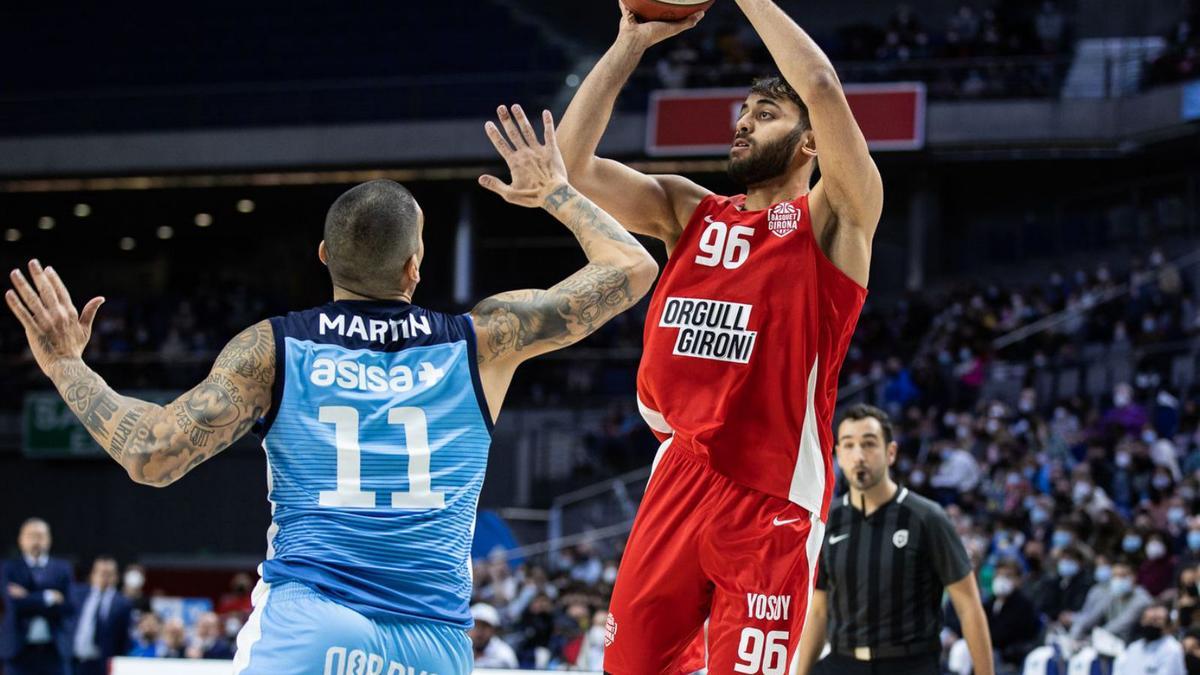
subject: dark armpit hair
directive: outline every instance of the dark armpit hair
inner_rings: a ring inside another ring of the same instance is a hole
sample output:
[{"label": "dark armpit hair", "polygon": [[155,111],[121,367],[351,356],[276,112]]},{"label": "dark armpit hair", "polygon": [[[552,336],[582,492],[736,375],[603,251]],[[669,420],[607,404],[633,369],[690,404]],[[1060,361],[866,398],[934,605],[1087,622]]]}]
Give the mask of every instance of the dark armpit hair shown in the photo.
[{"label": "dark armpit hair", "polygon": [[789,100],[798,106],[801,120],[800,125],[806,130],[811,128],[808,108],[793,87],[780,74],[757,78],[751,85],[750,94],[758,95],[777,100]]},{"label": "dark armpit hair", "polygon": [[841,424],[848,420],[859,421],[868,418],[873,418],[878,421],[883,432],[885,444],[890,444],[893,440],[893,426],[887,413],[876,407],[865,404],[856,404],[845,411],[835,428],[840,428]]}]

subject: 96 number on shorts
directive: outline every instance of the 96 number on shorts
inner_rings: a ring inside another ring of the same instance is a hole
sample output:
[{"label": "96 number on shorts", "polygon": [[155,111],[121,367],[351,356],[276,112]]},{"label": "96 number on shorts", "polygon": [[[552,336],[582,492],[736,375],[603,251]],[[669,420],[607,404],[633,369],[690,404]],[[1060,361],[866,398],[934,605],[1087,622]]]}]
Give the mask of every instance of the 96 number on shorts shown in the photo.
[{"label": "96 number on shorts", "polygon": [[784,675],[787,664],[788,631],[771,631],[766,633],[754,627],[745,627],[742,632],[739,640],[738,651],[739,662],[734,664],[734,671],[751,675],[758,674],[765,675]]}]

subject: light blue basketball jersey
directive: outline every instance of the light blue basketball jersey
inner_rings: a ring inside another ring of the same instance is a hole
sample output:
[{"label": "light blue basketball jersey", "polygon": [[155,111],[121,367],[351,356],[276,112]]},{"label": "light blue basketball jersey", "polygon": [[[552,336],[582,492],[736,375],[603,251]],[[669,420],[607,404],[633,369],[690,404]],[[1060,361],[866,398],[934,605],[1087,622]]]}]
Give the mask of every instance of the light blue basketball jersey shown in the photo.
[{"label": "light blue basketball jersey", "polygon": [[491,429],[477,367],[474,329],[470,317],[441,314],[401,302],[341,301],[270,320],[276,339],[277,367],[272,409],[263,426],[272,517],[263,577],[266,583],[301,582],[331,600],[373,618],[435,621],[467,629],[471,624],[469,605],[472,583],[469,556],[478,498],[484,477]]}]

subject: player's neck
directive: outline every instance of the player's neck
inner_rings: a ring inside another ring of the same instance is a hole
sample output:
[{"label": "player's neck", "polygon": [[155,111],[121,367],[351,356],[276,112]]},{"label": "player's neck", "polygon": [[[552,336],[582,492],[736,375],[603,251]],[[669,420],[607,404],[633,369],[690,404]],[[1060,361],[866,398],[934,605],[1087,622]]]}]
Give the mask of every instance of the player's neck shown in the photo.
[{"label": "player's neck", "polygon": [[882,506],[892,499],[898,490],[898,485],[887,475],[886,477],[874,486],[866,491],[860,491],[851,486],[850,493],[850,502],[853,507],[863,512],[864,516],[869,516]]},{"label": "player's neck", "polygon": [[369,301],[399,301],[411,303],[412,297],[412,290],[398,290],[391,293],[376,295],[370,295],[350,290],[341,286],[333,285],[333,297],[334,301],[350,300]]},{"label": "player's neck", "polygon": [[794,200],[805,194],[809,191],[809,177],[806,172],[802,172],[798,175],[784,176],[779,179],[762,183],[748,187],[746,200],[743,207],[744,211],[754,211],[763,210],[779,203]]}]

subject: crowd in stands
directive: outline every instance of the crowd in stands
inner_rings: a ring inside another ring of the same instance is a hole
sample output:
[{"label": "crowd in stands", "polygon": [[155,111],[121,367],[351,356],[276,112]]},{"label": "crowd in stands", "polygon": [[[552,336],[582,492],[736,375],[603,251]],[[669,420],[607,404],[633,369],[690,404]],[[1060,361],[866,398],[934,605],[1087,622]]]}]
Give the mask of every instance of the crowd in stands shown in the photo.
[{"label": "crowd in stands", "polygon": [[[863,23],[843,27],[836,36],[817,36],[848,82],[923,80],[934,98],[963,98],[1049,96],[1056,93],[1065,73],[1065,59],[1069,54],[1073,27],[1067,14],[1052,0],[1046,0],[1034,9],[1024,3],[1000,2],[994,4],[964,3],[950,16],[922,17],[908,4],[900,4],[885,25]],[[743,21],[738,21],[733,8],[716,4],[700,27],[675,39],[655,65],[659,86],[670,88],[726,86],[743,86],[754,76],[770,70],[771,59],[755,32]]]},{"label": "crowd in stands", "polygon": [[1183,15],[1167,36],[1167,49],[1147,66],[1146,77],[1148,84],[1157,84],[1184,81],[1200,78],[1200,2],[1193,1],[1185,4]]},{"label": "crowd in stands", "polygon": [[51,556],[52,537],[49,524],[35,517],[23,522],[18,535],[18,555],[3,562],[0,571],[0,647],[0,674],[6,665],[22,672],[72,672],[76,675],[102,675],[108,672],[107,660],[119,656],[189,659],[232,659],[236,636],[251,612],[249,575],[232,575],[229,593],[219,598],[212,610],[186,617],[161,591],[146,592],[146,570],[139,564],[129,564],[120,575],[117,561],[107,555],[95,558],[87,578],[76,582],[70,562]]}]

